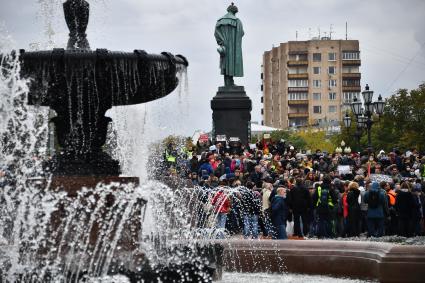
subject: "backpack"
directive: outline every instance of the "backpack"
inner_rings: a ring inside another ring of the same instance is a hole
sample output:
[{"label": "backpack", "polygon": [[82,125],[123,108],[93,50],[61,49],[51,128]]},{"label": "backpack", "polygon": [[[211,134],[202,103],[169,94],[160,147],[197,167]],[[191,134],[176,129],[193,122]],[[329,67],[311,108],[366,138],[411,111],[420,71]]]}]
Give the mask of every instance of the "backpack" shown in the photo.
[{"label": "backpack", "polygon": [[369,208],[377,208],[379,205],[379,196],[380,192],[376,190],[371,190],[369,193],[369,197],[368,204]]},{"label": "backpack", "polygon": [[329,205],[330,193],[328,189],[324,188],[320,188],[321,192],[317,203],[318,212],[321,213],[325,213],[329,212]]}]

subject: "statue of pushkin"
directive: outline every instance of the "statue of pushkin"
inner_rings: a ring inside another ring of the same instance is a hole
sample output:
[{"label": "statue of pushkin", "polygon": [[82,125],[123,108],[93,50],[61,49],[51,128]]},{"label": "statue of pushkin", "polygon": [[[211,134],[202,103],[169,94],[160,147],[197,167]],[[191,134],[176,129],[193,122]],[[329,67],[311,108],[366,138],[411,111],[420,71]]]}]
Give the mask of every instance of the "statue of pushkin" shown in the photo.
[{"label": "statue of pushkin", "polygon": [[227,9],[228,13],[219,19],[216,24],[215,31],[215,36],[218,46],[217,50],[220,55],[220,65],[221,73],[224,77],[225,87],[235,87],[233,77],[243,77],[242,39],[244,33],[242,23],[236,16],[238,9],[233,2]]}]

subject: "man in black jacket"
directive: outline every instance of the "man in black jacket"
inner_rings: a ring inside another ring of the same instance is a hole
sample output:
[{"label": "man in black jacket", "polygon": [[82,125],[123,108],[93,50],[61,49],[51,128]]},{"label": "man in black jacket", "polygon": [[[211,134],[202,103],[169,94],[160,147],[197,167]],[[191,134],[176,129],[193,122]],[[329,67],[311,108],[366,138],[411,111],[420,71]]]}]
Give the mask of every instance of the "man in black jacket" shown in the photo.
[{"label": "man in black jacket", "polygon": [[[309,221],[308,213],[312,206],[312,202],[309,191],[305,187],[302,179],[297,177],[295,186],[291,189],[290,194],[291,203],[290,205],[293,213],[294,221],[294,236],[301,237],[307,236],[309,229],[310,224]],[[302,224],[302,232],[301,229],[301,222]]]}]

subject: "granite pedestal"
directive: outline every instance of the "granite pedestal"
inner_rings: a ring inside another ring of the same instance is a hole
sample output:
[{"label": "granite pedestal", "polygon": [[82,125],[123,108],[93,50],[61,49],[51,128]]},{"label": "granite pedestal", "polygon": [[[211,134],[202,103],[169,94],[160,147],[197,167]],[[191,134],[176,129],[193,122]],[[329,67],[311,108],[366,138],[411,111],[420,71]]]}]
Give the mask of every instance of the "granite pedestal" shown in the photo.
[{"label": "granite pedestal", "polygon": [[220,87],[215,97],[211,101],[211,108],[213,111],[213,136],[214,140],[217,135],[226,135],[227,138],[234,137],[238,137],[243,144],[246,144],[250,142],[250,127],[252,104],[251,99],[247,96],[243,86],[234,86],[232,87]]}]

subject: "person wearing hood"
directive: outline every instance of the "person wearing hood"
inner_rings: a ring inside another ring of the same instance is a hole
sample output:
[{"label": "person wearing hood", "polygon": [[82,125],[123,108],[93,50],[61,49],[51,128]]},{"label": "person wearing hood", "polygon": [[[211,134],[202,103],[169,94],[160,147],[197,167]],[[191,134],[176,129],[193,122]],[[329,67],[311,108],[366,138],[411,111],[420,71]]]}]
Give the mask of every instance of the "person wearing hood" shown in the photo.
[{"label": "person wearing hood", "polygon": [[382,237],[384,234],[384,220],[385,216],[384,212],[385,198],[386,197],[382,191],[381,191],[379,183],[373,181],[370,186],[370,190],[367,191],[364,196],[364,201],[368,206],[367,215],[368,237]]}]

